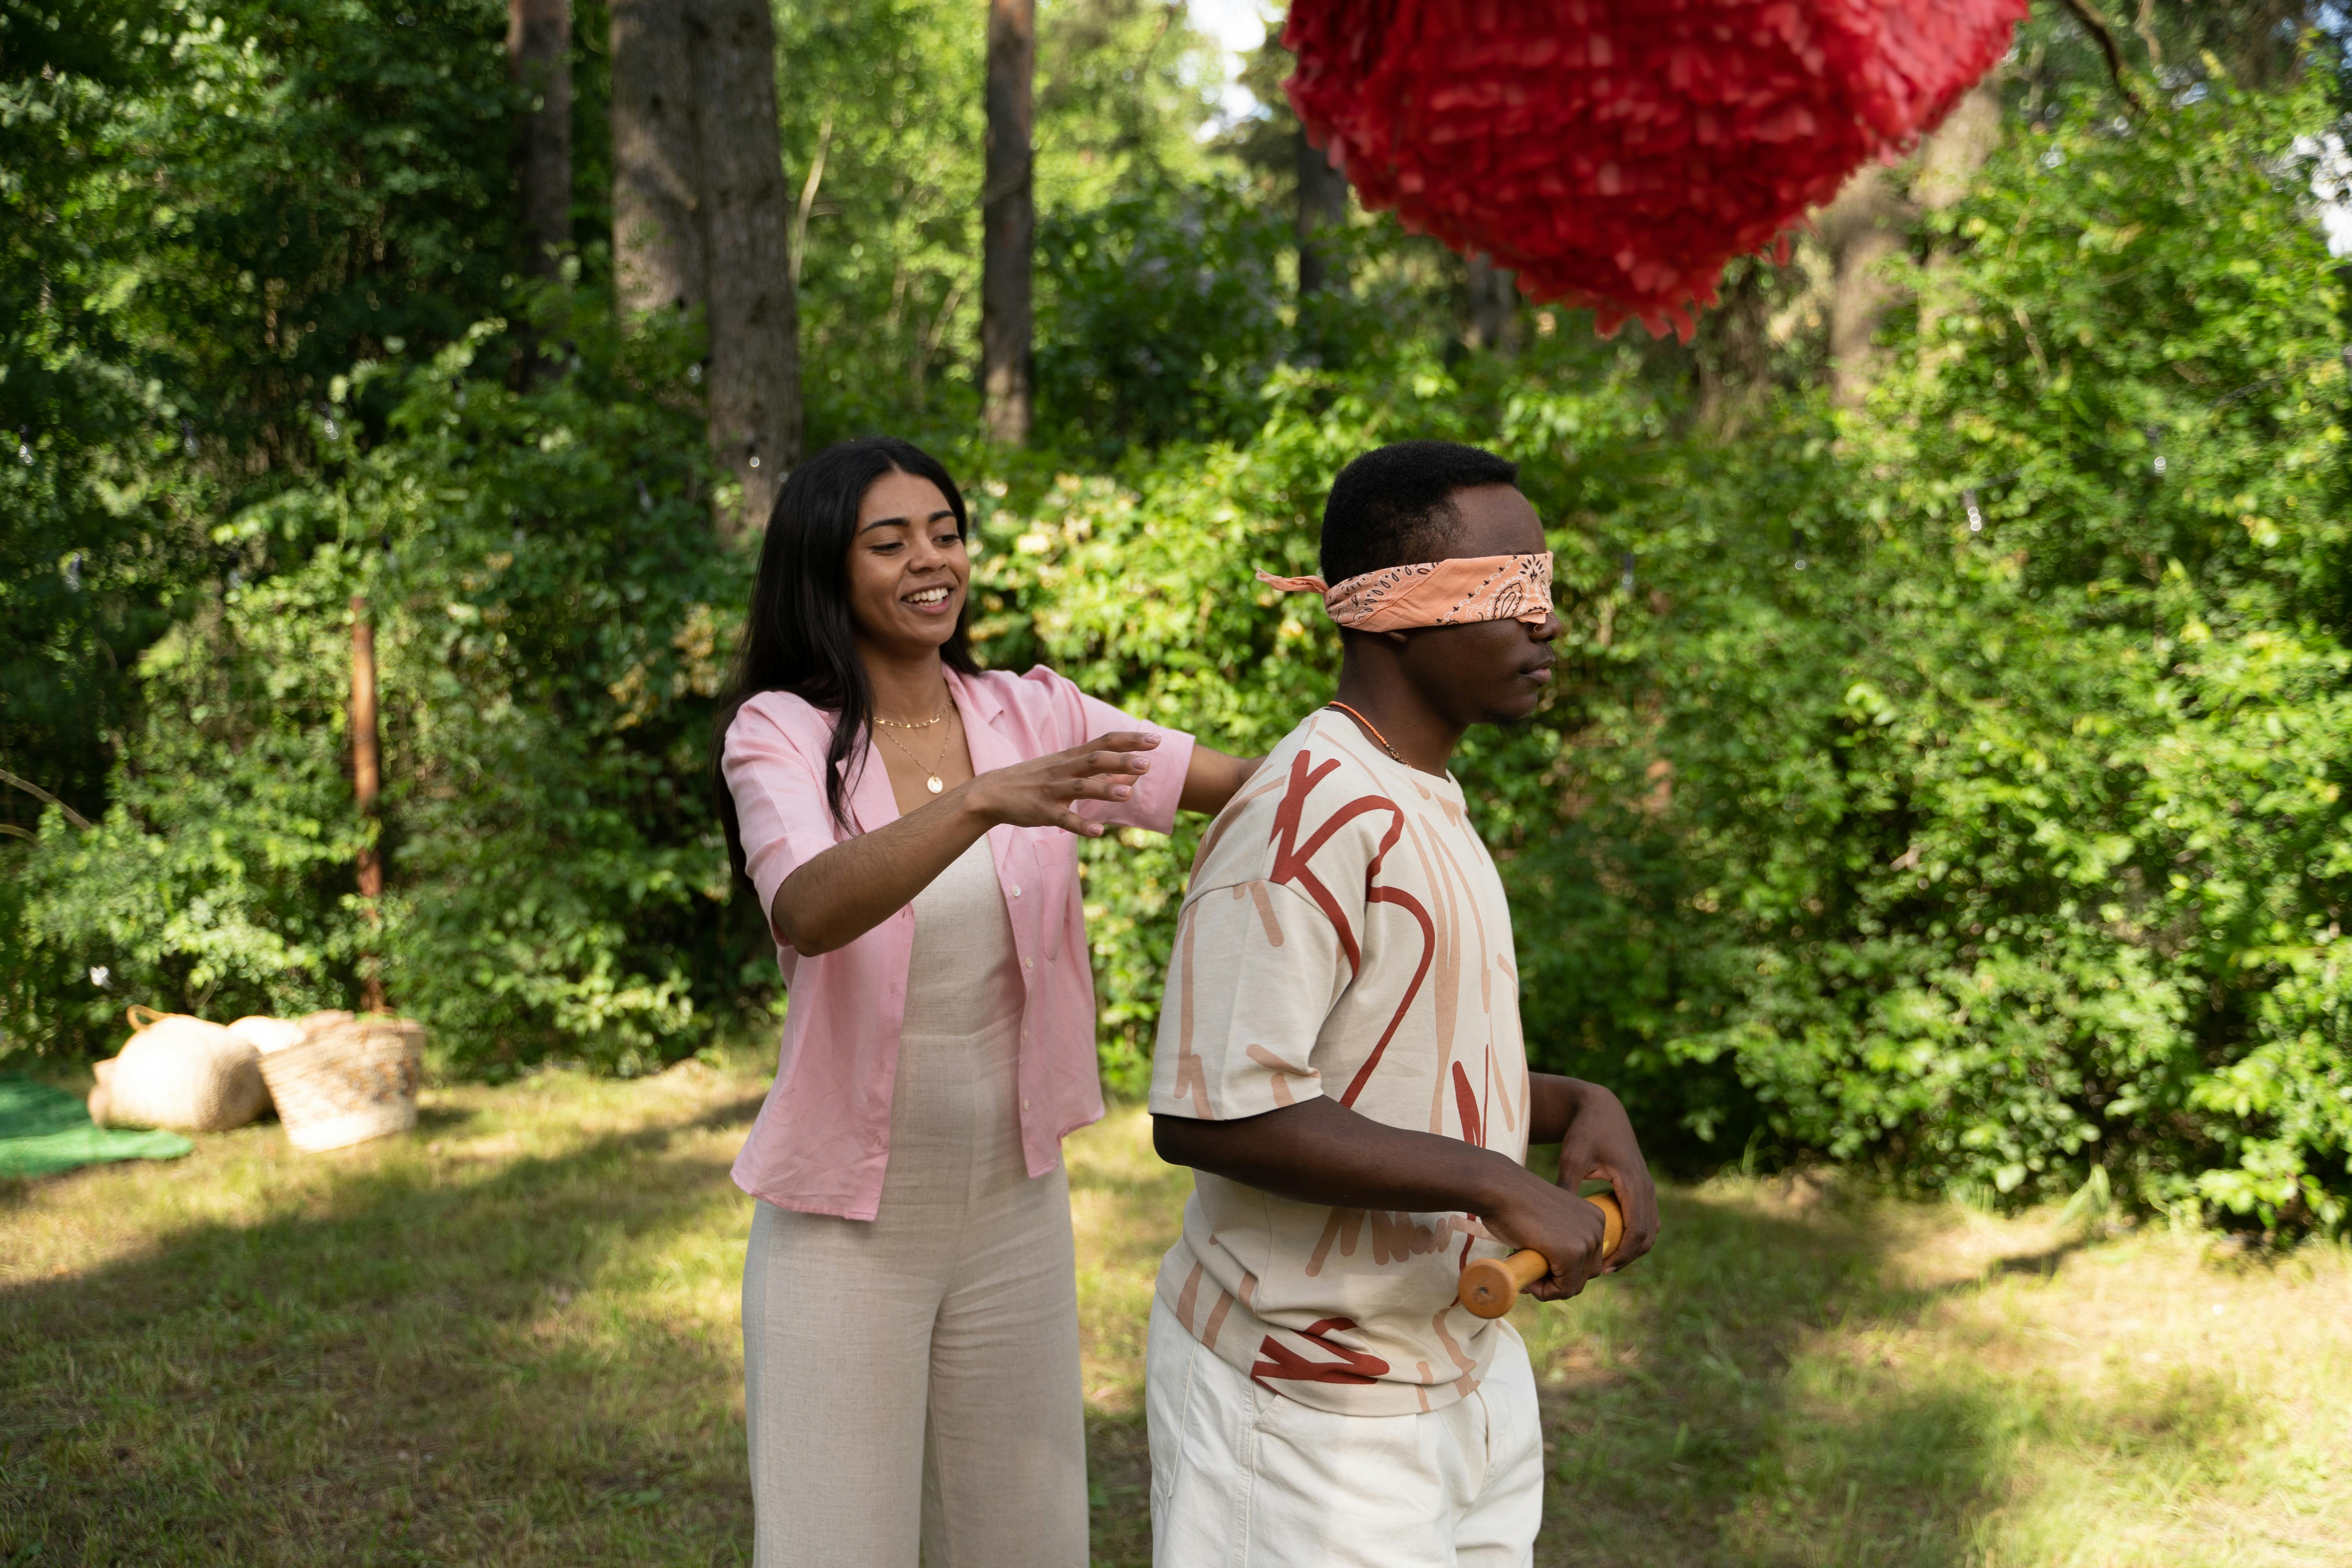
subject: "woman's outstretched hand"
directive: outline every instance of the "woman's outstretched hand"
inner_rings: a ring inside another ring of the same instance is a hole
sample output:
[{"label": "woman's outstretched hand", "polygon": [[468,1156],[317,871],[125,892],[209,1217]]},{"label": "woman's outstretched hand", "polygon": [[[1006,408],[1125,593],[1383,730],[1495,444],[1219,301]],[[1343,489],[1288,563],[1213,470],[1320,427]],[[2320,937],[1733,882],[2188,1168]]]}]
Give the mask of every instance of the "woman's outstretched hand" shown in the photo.
[{"label": "woman's outstretched hand", "polygon": [[978,774],[965,786],[969,806],[993,826],[1055,826],[1084,837],[1099,837],[1106,827],[1073,810],[1073,802],[1084,800],[1118,801],[1129,797],[1137,780],[1152,766],[1150,752],[1159,745],[1159,736],[1147,732],[1114,731],[1099,736],[1080,746]]},{"label": "woman's outstretched hand", "polygon": [[794,870],[774,895],[769,918],[779,939],[805,957],[829,952],[855,940],[901,909],[993,826],[1055,827],[1084,837],[1099,837],[1106,828],[1073,809],[1079,801],[1124,801],[1150,766],[1159,738],[1150,732],[1113,731],[1074,748],[979,774],[876,829],[835,845]]}]

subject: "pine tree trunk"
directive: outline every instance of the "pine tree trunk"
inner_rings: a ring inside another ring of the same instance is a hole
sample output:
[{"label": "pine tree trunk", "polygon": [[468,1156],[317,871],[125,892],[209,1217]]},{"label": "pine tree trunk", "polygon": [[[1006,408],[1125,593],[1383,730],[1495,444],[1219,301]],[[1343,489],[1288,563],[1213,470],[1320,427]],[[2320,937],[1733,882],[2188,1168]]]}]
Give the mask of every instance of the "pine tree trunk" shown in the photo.
[{"label": "pine tree trunk", "polygon": [[1834,395],[1844,405],[1858,405],[1882,368],[1874,334],[1906,291],[1886,274],[1885,261],[1899,248],[1920,210],[1939,210],[1958,202],[2000,141],[2001,110],[1996,89],[1981,83],[1958,104],[1927,142],[1913,184],[1906,195],[1885,168],[1873,164],[1859,170],[1819,216],[1816,225],[1833,258],[1829,355]]},{"label": "pine tree trunk", "polygon": [[1347,221],[1349,188],[1344,174],[1333,167],[1324,153],[1308,143],[1303,128],[1296,140],[1297,195],[1296,218],[1298,293],[1307,295],[1325,289],[1344,290],[1348,281],[1344,262],[1313,242],[1319,230],[1342,226]]},{"label": "pine tree trunk", "polygon": [[720,520],[721,531],[732,537],[765,521],[788,468],[798,459],[802,429],[796,310],[788,255],[793,201],[782,170],[778,129],[775,35],[767,0],[702,0],[688,12],[697,115],[711,348],[708,388],[709,433],[714,453],[740,483],[743,501],[737,515]]},{"label": "pine tree trunk", "polygon": [[531,97],[519,129],[516,152],[520,197],[525,269],[535,276],[552,277],[571,243],[571,20],[569,0],[509,0],[509,28],[507,44],[511,76]]},{"label": "pine tree trunk", "polygon": [[613,0],[610,12],[614,241],[617,287],[625,316],[666,310],[688,310],[706,303],[705,242],[698,211],[700,184],[686,0]]},{"label": "pine tree trunk", "polygon": [[1748,258],[1727,268],[1721,284],[1719,304],[1701,316],[1692,354],[1698,379],[1696,426],[1721,440],[1735,437],[1748,419],[1766,406],[1771,389],[1773,345],[1769,331],[1773,297],[1769,273],[1760,261]]},{"label": "pine tree trunk", "polygon": [[1034,233],[1032,133],[1034,50],[1034,0],[991,0],[987,56],[985,174],[982,198],[983,257],[981,332],[982,382],[989,438],[1008,445],[1025,444],[1032,426],[1032,277]]},{"label": "pine tree trunk", "polygon": [[[2000,145],[2002,133],[2002,108],[1999,92],[1990,82],[1980,83],[1968,94],[1927,141],[1911,192],[1912,199],[1927,212],[1948,210],[1964,197],[1972,180]],[[1931,287],[1923,292],[1914,339],[1923,344],[1936,341],[1940,291]],[[1928,255],[1926,269],[1931,278],[1949,263],[1947,248],[1938,245]]]},{"label": "pine tree trunk", "polygon": [[1858,405],[1878,372],[1875,332],[1902,291],[1885,273],[1884,264],[1901,246],[1913,212],[1885,169],[1874,163],[1856,171],[1816,221],[1833,261],[1828,352],[1835,399],[1843,405]]}]

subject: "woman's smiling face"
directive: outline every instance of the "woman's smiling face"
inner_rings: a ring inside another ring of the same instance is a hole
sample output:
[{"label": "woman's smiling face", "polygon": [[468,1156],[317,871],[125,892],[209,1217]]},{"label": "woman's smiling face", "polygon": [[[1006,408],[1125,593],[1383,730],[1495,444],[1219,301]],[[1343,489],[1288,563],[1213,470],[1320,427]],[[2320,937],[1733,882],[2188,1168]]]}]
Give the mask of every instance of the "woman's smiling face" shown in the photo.
[{"label": "woman's smiling face", "polygon": [[941,647],[958,626],[966,597],[971,563],[956,516],[941,490],[929,480],[893,470],[876,479],[864,494],[847,562],[848,595],[856,637],[884,654],[905,657]]}]

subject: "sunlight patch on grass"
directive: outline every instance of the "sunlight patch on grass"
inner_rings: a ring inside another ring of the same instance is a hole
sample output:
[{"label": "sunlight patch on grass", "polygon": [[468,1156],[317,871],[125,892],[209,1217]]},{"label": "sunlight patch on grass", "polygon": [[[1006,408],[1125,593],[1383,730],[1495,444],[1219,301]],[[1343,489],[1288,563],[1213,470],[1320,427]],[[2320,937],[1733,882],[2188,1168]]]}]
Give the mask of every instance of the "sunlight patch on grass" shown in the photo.
[{"label": "sunlight patch on grass", "polygon": [[1803,1185],[1727,1181],[1667,1195],[1667,1227],[1658,1255],[1533,1326],[1558,1447],[1543,1562],[2115,1565],[2352,1563],[2341,1520],[2352,1514],[2352,1270],[2343,1248],[2315,1244],[2271,1263],[2231,1261],[2201,1237],[2135,1236],[2084,1246],[2044,1216],[2008,1222],[1960,1210],[1805,1194]]}]

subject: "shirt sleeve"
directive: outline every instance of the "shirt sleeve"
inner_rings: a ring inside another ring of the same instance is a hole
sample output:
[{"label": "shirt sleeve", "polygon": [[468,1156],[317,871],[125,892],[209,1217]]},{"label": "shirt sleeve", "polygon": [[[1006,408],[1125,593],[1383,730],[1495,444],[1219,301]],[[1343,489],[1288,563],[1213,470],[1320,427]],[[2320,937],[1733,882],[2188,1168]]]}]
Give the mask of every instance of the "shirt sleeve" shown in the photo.
[{"label": "shirt sleeve", "polygon": [[1063,676],[1039,665],[1022,679],[1041,683],[1052,693],[1058,733],[1051,750],[1066,750],[1115,731],[1140,731],[1159,735],[1160,743],[1151,753],[1151,768],[1139,779],[1130,796],[1125,801],[1080,800],[1073,808],[1082,816],[1113,826],[1133,826],[1165,834],[1171,828],[1196,741],[1190,733],[1139,719],[1087,694]]},{"label": "shirt sleeve", "polygon": [[1181,912],[1160,1021],[1149,1106],[1151,1112],[1204,1120],[1231,1120],[1254,1116],[1325,1093],[1316,1050],[1325,1022],[1353,974],[1337,929],[1310,899],[1286,884],[1254,880],[1213,888],[1191,900]]},{"label": "shirt sleeve", "polygon": [[736,805],[747,873],[759,897],[761,913],[780,948],[791,945],[772,926],[775,893],[794,870],[837,842],[825,798],[823,756],[811,758],[772,716],[746,704],[731,722],[723,743],[722,775]]}]

